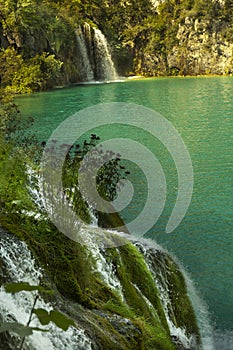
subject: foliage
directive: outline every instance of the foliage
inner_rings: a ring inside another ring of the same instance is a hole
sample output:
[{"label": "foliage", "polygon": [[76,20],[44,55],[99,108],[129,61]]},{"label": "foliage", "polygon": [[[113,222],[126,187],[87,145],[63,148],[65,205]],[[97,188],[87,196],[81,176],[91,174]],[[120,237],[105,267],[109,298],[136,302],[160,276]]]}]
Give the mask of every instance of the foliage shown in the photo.
[{"label": "foliage", "polygon": [[[131,173],[122,165],[121,154],[116,154],[110,150],[104,152],[101,144],[97,145],[100,141],[100,137],[92,133],[89,140],[84,140],[83,144],[78,144],[71,146],[67,145],[68,151],[65,164],[64,180],[68,180],[67,186],[70,190],[73,188],[73,184],[77,187],[78,181],[78,176],[80,176],[79,169],[81,164],[85,156],[85,163],[82,169],[83,176],[87,179],[88,183],[86,186],[96,186],[99,193],[108,201],[113,201],[117,194],[117,189],[124,185],[121,181],[128,175]],[[93,176],[93,168],[98,170],[96,180]],[[89,203],[89,205],[95,206],[95,203]],[[59,147],[63,147],[66,145],[62,145]],[[69,181],[73,181],[72,185]]]},{"label": "foliage", "polygon": [[[28,321],[26,325],[22,325],[21,323],[15,322],[6,322],[0,323],[0,333],[5,332],[12,332],[18,334],[22,339],[22,341],[19,350],[23,349],[23,345],[26,337],[32,335],[34,331],[48,332],[49,330],[41,328],[35,327],[30,327],[30,322],[31,324],[33,314],[35,314],[42,325],[48,325],[51,321],[58,327],[64,331],[66,331],[71,326],[75,326],[74,321],[58,311],[53,310],[49,312],[46,310],[41,308],[39,309],[35,309],[36,304],[39,297],[38,293],[35,298],[34,303],[31,310]],[[52,294],[50,293],[54,291],[47,290],[39,286],[30,285],[29,283],[21,282],[17,283],[13,283],[5,285],[5,291],[8,293],[12,293],[14,294],[23,291],[27,291],[31,292],[34,291]]]},{"label": "foliage", "polygon": [[16,154],[10,145],[5,145],[5,143],[0,141],[0,179],[1,177],[0,185],[0,189],[1,207],[0,212],[16,212],[21,210],[26,207],[31,209],[33,206],[26,189],[27,181],[25,173],[25,166],[22,162],[20,158],[20,154]]},{"label": "foliage", "polygon": [[[0,146],[0,191],[1,205],[0,216],[1,224],[29,243],[33,248],[34,253],[40,257],[40,262],[46,269],[60,292],[67,297],[77,301],[83,305],[92,308],[95,306],[95,299],[98,298],[98,294],[107,298],[112,293],[106,288],[103,289],[102,284],[98,278],[94,281],[90,279],[91,263],[88,254],[84,248],[70,240],[58,231],[48,219],[46,212],[33,201],[30,192],[30,187],[38,188],[37,165],[32,163],[32,155],[27,152],[25,147],[21,148],[21,144],[17,145],[13,143],[13,136],[26,125],[19,123],[20,115],[15,105],[11,103],[8,105],[2,105],[2,112],[4,116],[2,119],[2,130]],[[89,141],[69,149],[64,168],[64,179],[63,179],[66,197],[81,219],[86,222],[90,223],[89,207],[80,194],[78,186],[78,173],[80,162],[88,151],[99,141],[99,137],[92,135]],[[102,194],[109,185],[109,194],[114,195],[115,190],[112,186],[111,178],[113,174],[119,170],[118,179],[125,171],[125,169],[120,169],[119,165],[120,159],[118,159],[116,168],[112,163],[105,179],[101,170],[99,180],[99,187]],[[45,144],[43,141],[40,147],[32,142],[29,148],[30,151],[35,148],[35,153],[40,154]],[[85,293],[86,289],[93,287],[95,285],[96,296],[90,297]],[[33,180],[34,175],[30,176],[30,183],[28,175],[28,165],[32,170],[32,174],[35,174],[35,179]],[[22,135],[15,141],[18,143]],[[34,215],[39,212],[40,216]],[[24,141],[27,146],[27,140]]]},{"label": "foliage", "polygon": [[55,310],[53,310],[49,312],[47,310],[40,308],[38,309],[34,309],[33,312],[37,316],[39,320],[42,325],[47,325],[51,322],[52,322],[58,327],[65,331],[67,331],[70,326],[75,326],[75,322],[60,312]]},{"label": "foliage", "polygon": [[27,282],[21,282],[19,283],[9,283],[4,286],[7,293],[11,293],[14,294],[23,291],[38,291],[42,293],[46,293],[50,294],[54,292],[52,290],[48,290],[40,286],[34,285],[32,285]]},{"label": "foliage", "polygon": [[[162,57],[166,64],[166,55],[171,52],[177,41],[177,32],[179,25],[183,23],[186,17],[208,21],[214,20],[219,23],[219,31],[229,42],[233,42],[232,19],[233,4],[231,0],[226,0],[221,6],[219,1],[205,0],[165,0],[155,9],[149,0],[128,1],[110,0],[103,1],[55,0],[50,1],[46,0],[0,0],[0,36],[5,37],[5,43],[0,52],[0,74],[3,93],[11,93],[16,94],[42,90],[50,88],[56,85],[67,83],[67,79],[76,83],[79,78],[79,73],[75,67],[77,53],[76,48],[75,30],[81,24],[87,22],[100,28],[107,37],[113,49],[113,53],[117,61],[118,68],[125,74],[129,71],[140,71],[145,55],[151,55],[157,57]],[[171,74],[167,66],[163,68],[156,64],[153,72],[147,72],[148,75],[156,75],[163,70],[163,74]]]},{"label": "foliage", "polygon": [[22,338],[24,338],[33,334],[33,331],[39,331],[46,332],[49,330],[45,330],[41,328],[36,327],[32,327],[26,326],[20,323],[16,322],[5,322],[0,324],[0,333],[7,332],[12,332],[17,334]]},{"label": "foliage", "polygon": [[13,47],[9,47],[4,50],[2,49],[0,53],[0,74],[2,78],[1,85],[2,83],[2,88],[5,88],[5,94],[14,94],[29,93],[33,91],[37,91],[47,89],[53,86],[54,82],[59,76],[60,71],[62,63],[56,59],[54,55],[49,54],[45,52],[41,55],[37,54],[32,58],[25,61],[20,53],[19,55]]},{"label": "foliage", "polygon": [[[57,166],[61,154],[66,153],[65,160],[63,166],[63,184],[64,192],[58,195],[61,198],[65,198],[73,208],[79,217],[84,218],[86,222],[89,222],[89,217],[85,218],[89,206],[93,211],[96,207],[96,198],[95,194],[96,190],[103,199],[108,202],[113,201],[116,197],[118,191],[122,188],[124,184],[123,180],[130,174],[122,164],[121,155],[113,152],[109,150],[104,152],[100,143],[100,137],[91,133],[90,139],[73,145],[65,144],[61,144],[56,140],[52,140],[50,147],[46,146],[46,142],[42,142],[42,146],[45,147],[44,154],[46,157],[47,164],[50,164],[51,168],[50,174],[52,181],[45,189],[48,198],[57,198],[57,188],[52,185],[54,179],[57,173]],[[50,206],[55,213],[57,209],[57,201],[53,200]],[[84,191],[80,192],[80,182],[82,181],[84,185],[83,187]],[[96,172],[92,172],[95,168]]]}]

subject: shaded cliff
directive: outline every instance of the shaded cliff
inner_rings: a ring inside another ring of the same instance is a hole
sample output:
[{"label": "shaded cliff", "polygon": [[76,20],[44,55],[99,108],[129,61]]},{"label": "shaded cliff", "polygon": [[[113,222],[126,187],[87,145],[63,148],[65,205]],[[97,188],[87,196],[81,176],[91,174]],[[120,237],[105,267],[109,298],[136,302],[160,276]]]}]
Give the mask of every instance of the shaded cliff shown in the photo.
[{"label": "shaded cliff", "polygon": [[233,43],[228,41],[224,36],[224,34],[227,24],[217,20],[212,19],[210,20],[200,18],[186,17],[183,23],[179,23],[175,38],[177,42],[165,54],[157,53],[159,52],[149,53],[138,53],[137,69],[139,73],[142,72],[146,75],[207,75],[212,74],[216,75],[231,74],[233,73],[233,58],[232,54],[233,50]]},{"label": "shaded cliff", "polygon": [[214,1],[168,1],[156,2],[156,14],[150,17],[151,23],[145,28],[138,33],[138,40],[133,42],[135,50],[135,72],[148,76],[167,75],[173,75],[232,74],[233,70],[233,59],[232,52],[233,46],[232,23],[232,3],[229,1]]}]

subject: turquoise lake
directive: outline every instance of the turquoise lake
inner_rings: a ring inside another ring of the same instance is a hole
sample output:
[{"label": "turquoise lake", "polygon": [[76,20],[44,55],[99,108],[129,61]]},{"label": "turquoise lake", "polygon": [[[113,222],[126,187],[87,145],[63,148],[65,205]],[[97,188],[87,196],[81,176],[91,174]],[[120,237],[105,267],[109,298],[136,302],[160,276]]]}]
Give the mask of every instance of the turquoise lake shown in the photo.
[{"label": "turquoise lake", "polygon": [[[221,349],[233,350],[233,199],[233,77],[199,77],[197,78],[173,78],[139,79],[130,80],[108,84],[79,85],[24,97],[17,98],[23,117],[34,116],[35,122],[32,129],[40,141],[48,139],[55,128],[65,119],[80,110],[101,103],[117,102],[134,103],[150,108],[158,112],[172,123],[184,141],[191,157],[194,174],[194,189],[191,203],[185,217],[175,231],[169,234],[165,234],[165,228],[175,202],[178,187],[176,169],[171,157],[162,144],[145,133],[139,135],[136,129],[129,130],[122,127],[101,127],[94,131],[104,140],[116,137],[132,138],[142,143],[154,153],[160,162],[166,176],[168,190],[165,208],[160,218],[145,236],[155,240],[176,255],[190,274],[203,300],[207,303],[213,325],[223,337],[228,334],[228,338],[221,341],[226,344]],[[135,187],[135,193],[130,206],[122,211],[122,217],[128,223],[139,214],[143,207],[147,192],[146,179],[141,170],[132,164],[126,164],[131,173],[129,177]]]}]

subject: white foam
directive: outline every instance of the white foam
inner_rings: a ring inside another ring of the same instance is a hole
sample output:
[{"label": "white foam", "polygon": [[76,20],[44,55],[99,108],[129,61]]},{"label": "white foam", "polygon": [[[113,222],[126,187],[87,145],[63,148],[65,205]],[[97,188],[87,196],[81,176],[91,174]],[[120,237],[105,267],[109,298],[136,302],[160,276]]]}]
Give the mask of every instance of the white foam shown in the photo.
[{"label": "white foam", "polygon": [[[1,239],[0,256],[7,269],[8,279],[12,282],[27,282],[33,285],[39,285],[40,279],[43,273],[42,269],[38,268],[35,261],[32,256],[25,243],[18,240],[11,236],[4,233]],[[27,337],[25,342],[30,350],[53,350],[57,349],[62,350],[74,350],[72,349],[88,350],[92,350],[91,341],[85,334],[84,330],[80,328],[71,327],[65,332],[52,323],[47,326],[41,326],[37,318],[35,317],[30,324],[29,326],[49,329],[49,333],[33,332],[33,335]],[[0,289],[0,313],[4,322],[12,322],[16,321],[25,325],[28,321],[35,298],[36,292],[27,292],[23,291],[15,294],[6,293],[3,285]],[[36,308],[42,308],[48,311],[53,310],[52,306],[41,298],[36,302]],[[3,232],[0,229],[0,234]]]}]

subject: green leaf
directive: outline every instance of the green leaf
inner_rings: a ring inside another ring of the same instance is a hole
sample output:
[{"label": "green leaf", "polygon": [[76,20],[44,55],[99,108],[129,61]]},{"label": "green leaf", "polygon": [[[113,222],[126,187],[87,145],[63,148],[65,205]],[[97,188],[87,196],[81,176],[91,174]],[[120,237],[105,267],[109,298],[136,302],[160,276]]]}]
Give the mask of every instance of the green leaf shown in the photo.
[{"label": "green leaf", "polygon": [[50,313],[49,313],[45,310],[41,308],[39,309],[35,309],[34,308],[33,313],[36,314],[39,320],[42,325],[47,325],[51,321],[50,317]]},{"label": "green leaf", "polygon": [[18,283],[11,283],[7,284],[4,286],[7,293],[16,293],[22,291],[35,291],[35,290],[39,291],[43,293],[51,294],[55,292],[51,290],[47,290],[40,286],[32,285],[31,285],[27,282],[20,282]]},{"label": "green leaf", "polygon": [[24,326],[23,324],[16,322],[2,322],[4,323],[0,323],[0,333],[8,332],[12,332],[17,334],[18,335],[23,338],[29,336],[33,334],[33,331],[48,332],[50,331],[46,329],[37,328],[39,327],[34,327]]},{"label": "green leaf", "polygon": [[5,291],[8,293],[16,293],[22,291],[31,291],[38,290],[39,288],[39,286],[35,286],[28,284],[30,283],[25,282],[21,282],[19,283],[10,283],[5,285]]},{"label": "green leaf", "polygon": [[34,331],[46,332],[50,332],[51,331],[47,329],[43,329],[36,327],[32,327],[30,328]]},{"label": "green leaf", "polygon": [[7,332],[13,332],[17,334],[21,337],[26,337],[32,334],[33,332],[32,328],[16,322],[12,322],[10,323],[1,323],[0,326],[0,333]]},{"label": "green leaf", "polygon": [[41,308],[39,309],[35,309],[34,308],[33,313],[36,314],[39,320],[42,325],[46,325],[50,323],[48,322],[53,322],[56,326],[65,331],[70,327],[68,326],[75,326],[75,325],[74,321],[63,314],[61,312],[52,310],[51,312],[47,312],[47,311]]},{"label": "green leaf", "polygon": [[55,323],[57,326],[58,327],[65,331],[70,327],[68,326],[75,326],[75,325],[74,321],[58,311],[56,311],[52,310],[50,313],[51,321]]}]

